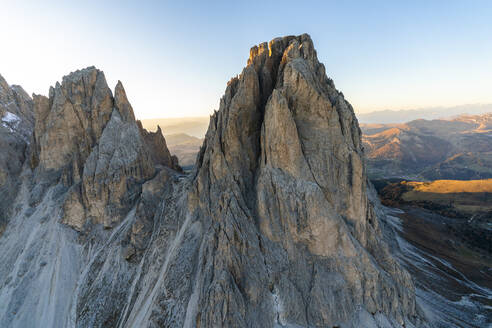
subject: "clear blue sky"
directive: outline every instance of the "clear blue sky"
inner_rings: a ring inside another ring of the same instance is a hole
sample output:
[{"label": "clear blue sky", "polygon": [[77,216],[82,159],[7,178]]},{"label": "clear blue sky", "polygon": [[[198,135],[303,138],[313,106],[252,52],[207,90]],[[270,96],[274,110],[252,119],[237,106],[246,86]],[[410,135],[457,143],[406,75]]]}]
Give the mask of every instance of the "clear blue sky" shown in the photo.
[{"label": "clear blue sky", "polygon": [[71,71],[93,65],[104,71],[112,89],[118,79],[122,80],[137,116],[141,118],[193,116],[207,115],[215,109],[229,79],[238,74],[246,63],[251,46],[281,35],[308,33],[313,37],[320,61],[326,65],[327,73],[359,113],[380,109],[397,109],[473,103],[492,103],[492,1],[216,1],[44,1],[0,0],[0,30],[2,34],[0,53],[0,73],[12,84],[21,84],[29,92],[47,94],[49,86]]}]

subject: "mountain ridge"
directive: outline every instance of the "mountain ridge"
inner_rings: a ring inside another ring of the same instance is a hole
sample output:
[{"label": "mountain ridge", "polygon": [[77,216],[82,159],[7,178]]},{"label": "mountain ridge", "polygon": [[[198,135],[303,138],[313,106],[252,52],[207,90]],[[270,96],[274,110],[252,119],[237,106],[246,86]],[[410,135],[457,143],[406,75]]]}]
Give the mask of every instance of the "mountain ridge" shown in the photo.
[{"label": "mountain ridge", "polygon": [[374,111],[366,113],[358,113],[357,115],[361,123],[368,124],[392,124],[403,123],[419,119],[425,119],[429,120],[436,119],[444,119],[456,116],[469,115],[479,115],[492,111],[492,104],[466,104],[462,105],[445,107],[433,107],[416,109],[402,110],[390,110],[392,109]]},{"label": "mountain ridge", "polygon": [[34,96],[34,136],[20,175],[20,184],[5,231],[0,237],[0,301],[0,326],[98,327],[253,327],[334,327],[428,327],[429,323],[416,299],[415,287],[409,272],[400,265],[389,245],[393,245],[392,228],[385,223],[385,215],[367,178],[360,129],[352,107],[327,76],[308,34],[278,38],[251,48],[249,59],[242,73],[229,81],[218,110],[211,116],[207,133],[190,174],[182,174],[168,153],[163,135],[146,134],[136,120],[122,84],[118,82],[113,96],[101,71],[91,67],[71,73],[50,89],[49,97]]},{"label": "mountain ridge", "polygon": [[492,129],[492,112],[479,115],[464,115],[444,120],[427,120],[421,119],[399,124],[360,124],[363,132],[363,141],[368,162],[369,171],[372,177],[398,177],[433,180],[438,179],[461,179],[466,180],[492,177],[490,166],[492,155],[491,141]]}]

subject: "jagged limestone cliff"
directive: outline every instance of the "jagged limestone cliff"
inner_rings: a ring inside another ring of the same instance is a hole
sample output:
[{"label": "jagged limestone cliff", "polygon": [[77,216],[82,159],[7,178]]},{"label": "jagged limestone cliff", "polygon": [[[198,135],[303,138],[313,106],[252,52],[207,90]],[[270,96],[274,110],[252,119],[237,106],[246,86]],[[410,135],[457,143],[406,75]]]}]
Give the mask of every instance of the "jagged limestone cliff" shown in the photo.
[{"label": "jagged limestone cliff", "polygon": [[12,214],[10,208],[11,203],[15,199],[19,185],[18,178],[27,154],[27,150],[34,123],[32,99],[27,94],[22,87],[15,85],[10,86],[0,74],[0,236],[5,228],[9,218]]},{"label": "jagged limestone cliff", "polygon": [[106,327],[408,327],[425,325],[415,301],[415,292],[411,278],[391,256],[379,225],[377,204],[369,199],[358,125],[353,110],[325,73],[308,35],[275,39],[252,48],[247,66],[240,75],[229,82],[218,111],[211,117],[209,129],[192,174],[183,176],[166,148],[163,138],[144,133],[136,121],[121,84],[117,85],[114,98],[101,72],[93,68],[72,73],[50,90],[50,97],[34,96],[36,119],[30,165],[24,165],[21,188],[7,229],[0,240],[0,300],[0,326]]},{"label": "jagged limestone cliff", "polygon": [[326,76],[324,66],[318,62],[311,39],[306,34],[298,37],[279,38],[252,48],[248,65],[239,76],[230,81],[217,113],[213,117],[197,162],[193,190],[189,195],[189,204],[203,227],[204,242],[204,264],[196,274],[197,279],[202,279],[195,314],[200,326],[312,326],[319,327],[375,325],[379,321],[389,320],[393,325],[408,324],[416,315],[413,285],[409,275],[394,261],[381,237],[373,206],[368,200],[359,129],[353,110]]}]

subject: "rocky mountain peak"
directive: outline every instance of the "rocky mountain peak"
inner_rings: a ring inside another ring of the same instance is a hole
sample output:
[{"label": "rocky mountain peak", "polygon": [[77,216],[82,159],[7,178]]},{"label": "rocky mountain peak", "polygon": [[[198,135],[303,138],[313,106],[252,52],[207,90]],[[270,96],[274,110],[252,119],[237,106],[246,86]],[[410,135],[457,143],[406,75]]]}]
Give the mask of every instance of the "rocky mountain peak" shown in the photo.
[{"label": "rocky mountain peak", "polygon": [[120,80],[119,82],[119,79],[115,88],[115,107],[120,113],[120,114],[125,121],[135,121],[135,117],[133,111],[133,109],[130,104],[127,98],[125,90]]},{"label": "rocky mountain peak", "polygon": [[[362,170],[362,152],[360,148],[360,133],[352,107],[335,88],[333,82],[326,76],[324,66],[319,63],[310,36],[305,34],[297,37],[291,36],[274,39],[268,43],[263,43],[251,49],[247,65],[241,74],[230,82],[220,103],[220,110],[212,118],[209,132],[215,132],[214,136],[210,135],[207,139],[218,138],[227,163],[244,191],[250,190],[262,157],[265,162],[278,156],[287,156],[290,148],[269,150],[261,142],[270,142],[270,134],[279,135],[290,134],[304,141],[302,145],[298,143],[298,151],[304,151],[305,157],[310,158],[306,151],[313,151],[312,168],[316,170],[312,175],[316,177],[328,195],[331,195],[328,185],[334,181],[323,181],[326,173],[334,168],[328,166],[334,165],[333,153],[344,147],[353,152],[353,159],[348,159],[350,151],[344,151],[344,158],[339,158],[340,161],[359,161],[354,164],[354,169],[359,168],[359,181],[349,181],[358,184],[360,189],[365,189],[365,183]],[[316,155],[318,146],[325,158]],[[279,106],[284,108],[280,116],[278,108]],[[285,143],[289,140],[278,140],[279,144]],[[321,137],[330,139],[327,144]],[[288,126],[294,131],[284,131]],[[346,186],[347,181],[337,181]],[[286,120],[286,122],[274,122],[274,120]],[[294,163],[284,163],[290,167]],[[207,145],[214,141],[206,140]],[[269,158],[267,152],[273,152]],[[338,203],[339,208],[345,207]]]},{"label": "rocky mountain peak", "polygon": [[62,81],[50,89],[49,97],[34,95],[34,108],[36,119],[31,165],[40,175],[46,175],[55,180],[60,177],[66,186],[70,188],[64,206],[65,218],[62,220],[80,231],[87,222],[102,223],[107,227],[120,220],[133,205],[141,190],[142,183],[154,176],[156,171],[156,164],[178,169],[178,162],[171,157],[163,136],[147,132],[136,122],[133,110],[120,80],[115,87],[114,97],[108,86],[103,72],[93,67],[88,67],[63,77]]},{"label": "rocky mountain peak", "polygon": [[141,134],[150,152],[155,164],[163,165],[178,171],[181,171],[178,161],[177,157],[172,155],[171,154],[167,146],[166,141],[159,126],[157,127],[157,131],[153,132],[145,130],[142,125],[141,121],[137,121]]},{"label": "rocky mountain peak", "polygon": [[[32,160],[34,173],[25,168],[24,196],[17,200],[17,211],[0,241],[0,259],[0,287],[0,301],[6,305],[4,313],[0,308],[0,324],[13,322],[17,326],[30,326],[34,319],[48,326],[179,327],[410,327],[425,325],[415,301],[415,291],[410,275],[392,258],[379,220],[382,212],[367,182],[358,126],[352,107],[336,89],[317,58],[311,38],[306,34],[275,39],[252,48],[248,62],[242,73],[228,83],[218,111],[213,114],[193,172],[188,177],[178,172],[159,128],[155,133],[146,132],[135,119],[123,87],[119,82],[113,97],[101,72],[92,67],[72,73],[51,89],[49,97],[35,96],[34,101],[36,120]],[[20,244],[24,236],[29,236],[29,245]],[[29,294],[21,293],[27,288],[34,291]],[[17,256],[16,249],[22,249],[22,256]],[[25,313],[36,313],[35,319]]]},{"label": "rocky mountain peak", "polygon": [[50,89],[49,98],[42,96],[34,95],[34,110],[36,118],[34,137],[35,149],[32,162],[35,168],[38,164],[45,170],[60,170],[75,158],[83,162],[89,155],[92,148],[101,137],[103,129],[110,119],[114,104],[111,91],[108,86],[103,72],[93,67],[76,71],[63,77],[61,84],[57,82],[54,88]]},{"label": "rocky mountain peak", "polygon": [[29,142],[30,134],[32,130],[34,122],[33,113],[33,103],[31,98],[20,85],[9,85],[5,79],[0,74],[0,119],[2,126],[10,130],[11,132],[16,134],[27,142]]},{"label": "rocky mountain peak", "polygon": [[395,262],[382,238],[373,197],[368,188],[358,124],[351,106],[326,75],[324,66],[318,62],[311,38],[307,35],[279,38],[252,48],[248,62],[242,73],[228,83],[218,111],[211,118],[209,129],[198,157],[194,180],[197,188],[189,197],[197,214],[216,237],[206,249],[211,249],[204,263],[214,263],[213,267],[205,267],[202,275],[213,277],[208,286],[216,292],[199,296],[200,322],[202,326],[244,326],[252,322],[265,326],[369,326],[377,321],[371,314],[380,313],[397,326],[413,320],[416,314],[412,282],[407,272]]},{"label": "rocky mountain peak", "polygon": [[0,99],[2,99],[2,102],[5,102],[12,92],[12,90],[10,86],[2,75],[0,75]]}]

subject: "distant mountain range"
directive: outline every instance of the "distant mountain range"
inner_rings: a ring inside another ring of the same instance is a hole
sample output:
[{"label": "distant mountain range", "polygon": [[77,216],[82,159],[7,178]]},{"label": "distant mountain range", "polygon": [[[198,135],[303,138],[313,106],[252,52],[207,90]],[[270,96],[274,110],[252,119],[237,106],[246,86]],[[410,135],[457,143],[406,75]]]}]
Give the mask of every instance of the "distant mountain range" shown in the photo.
[{"label": "distant mountain range", "polygon": [[[450,115],[447,119],[421,119],[411,120],[405,123],[361,123],[366,156],[368,161],[368,170],[371,178],[401,178],[422,180],[445,179],[477,179],[492,178],[492,105],[471,105],[469,106],[458,106],[446,109]],[[203,142],[203,137],[209,121],[208,117],[156,119],[141,120],[143,125],[147,130],[155,130],[158,124],[162,129],[170,151],[178,157],[181,164],[186,167],[194,165],[196,154]],[[406,117],[417,115],[421,117],[433,117],[443,113],[443,108],[428,112],[424,110],[404,111],[382,111],[357,116],[360,122],[368,119],[376,119],[379,115],[384,122],[383,114],[387,113],[386,120],[396,120],[396,116]],[[490,107],[490,113],[478,115],[468,115],[454,116],[456,112],[469,110],[471,112],[485,110]]]},{"label": "distant mountain range", "polygon": [[432,120],[452,117],[466,114],[469,115],[477,115],[492,112],[492,104],[466,104],[468,105],[463,105],[448,107],[436,107],[407,110],[384,110],[357,114],[357,116],[359,123],[378,123],[383,124],[408,122],[413,120],[422,119]]},{"label": "distant mountain range", "polygon": [[172,154],[178,157],[180,165],[185,168],[195,165],[196,156],[203,142],[205,133],[207,129],[210,118],[208,117],[194,117],[192,118],[145,119],[141,121],[143,126],[146,130],[153,131],[157,130],[158,125],[161,128],[166,139],[167,146]]},{"label": "distant mountain range", "polygon": [[361,124],[361,129],[363,133],[363,142],[368,163],[368,170],[371,178],[381,178],[396,177],[421,180],[450,179],[479,179],[492,178],[492,113],[478,115],[463,115],[453,119],[443,120],[416,120],[403,124]]},{"label": "distant mountain range", "polygon": [[196,156],[204,140],[203,138],[199,138],[183,133],[179,133],[175,134],[170,134],[165,136],[168,148],[172,154],[177,156],[179,160],[180,165],[185,168],[194,165],[196,160]]},{"label": "distant mountain range", "polygon": [[144,128],[150,131],[156,131],[158,124],[163,131],[164,135],[179,134],[184,133],[188,135],[200,138],[204,137],[208,127],[210,119],[207,115],[202,117],[193,117],[171,118],[167,118],[145,119],[141,120]]},{"label": "distant mountain range", "polygon": [[[430,120],[451,118],[463,115],[477,115],[492,112],[492,104],[471,104],[449,107],[441,107],[425,108],[410,110],[388,110],[376,111],[368,113],[361,113],[357,114],[358,122],[364,124],[381,124],[404,123],[414,120],[423,119]],[[143,125],[147,130],[152,131],[156,130],[158,125],[162,128],[164,135],[177,134],[183,133],[200,138],[204,138],[209,123],[210,117],[204,116],[202,117],[162,118],[148,119],[141,120]]]}]

